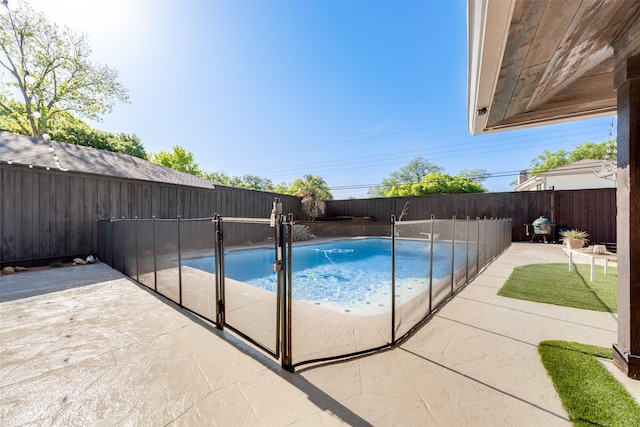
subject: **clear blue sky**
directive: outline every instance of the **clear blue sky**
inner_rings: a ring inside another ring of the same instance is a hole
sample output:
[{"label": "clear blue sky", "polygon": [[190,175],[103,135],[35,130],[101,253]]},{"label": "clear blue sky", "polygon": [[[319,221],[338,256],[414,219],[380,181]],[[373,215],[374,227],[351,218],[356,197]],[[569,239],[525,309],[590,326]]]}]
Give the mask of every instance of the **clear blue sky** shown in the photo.
[{"label": "clear blue sky", "polygon": [[[104,1],[34,0],[27,2],[53,21],[89,35],[95,61],[118,69],[122,84],[130,90],[131,104],[120,104],[95,127],[106,131],[138,134],[148,152],[168,151],[177,144],[192,152],[203,170],[238,175],[252,174],[271,179],[276,184],[309,174],[321,176],[332,187],[335,198],[366,197],[367,186],[377,183],[419,155],[456,175],[462,169],[483,168],[496,175],[483,183],[491,191],[511,191],[510,181],[542,150],[568,150],[585,141],[601,142],[608,139],[611,117],[475,137],[467,130],[467,62],[466,1],[238,1],[120,0]],[[10,0],[10,7],[19,0]]]}]

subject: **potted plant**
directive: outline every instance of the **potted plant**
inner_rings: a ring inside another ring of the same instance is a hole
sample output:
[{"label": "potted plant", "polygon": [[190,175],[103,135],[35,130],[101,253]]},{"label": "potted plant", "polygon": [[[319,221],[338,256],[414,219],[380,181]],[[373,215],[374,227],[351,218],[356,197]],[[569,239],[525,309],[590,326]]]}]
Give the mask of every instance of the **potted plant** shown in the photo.
[{"label": "potted plant", "polygon": [[570,249],[578,249],[583,247],[588,240],[588,232],[572,229],[570,230],[565,230],[560,233],[563,243]]}]

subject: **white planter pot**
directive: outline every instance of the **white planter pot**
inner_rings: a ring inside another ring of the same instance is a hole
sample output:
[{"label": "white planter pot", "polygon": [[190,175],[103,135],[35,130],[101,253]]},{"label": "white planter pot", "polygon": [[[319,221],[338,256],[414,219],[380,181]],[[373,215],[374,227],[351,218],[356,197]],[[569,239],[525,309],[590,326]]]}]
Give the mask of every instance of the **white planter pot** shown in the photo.
[{"label": "white planter pot", "polygon": [[585,242],[583,239],[568,239],[564,241],[566,245],[569,249],[579,249],[583,247]]}]

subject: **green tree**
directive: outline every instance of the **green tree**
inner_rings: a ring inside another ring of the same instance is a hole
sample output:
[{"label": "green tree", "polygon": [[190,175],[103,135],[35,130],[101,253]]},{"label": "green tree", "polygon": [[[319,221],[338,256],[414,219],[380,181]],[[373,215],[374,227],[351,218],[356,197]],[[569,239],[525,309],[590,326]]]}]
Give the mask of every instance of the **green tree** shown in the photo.
[{"label": "green tree", "polygon": [[171,152],[161,151],[157,153],[152,153],[148,156],[150,161],[159,165],[197,176],[203,176],[203,172],[200,170],[199,165],[195,162],[194,155],[190,152],[186,151],[182,146],[174,146]]},{"label": "green tree", "polygon": [[237,176],[230,176],[223,172],[204,172],[202,176],[217,183],[228,186],[240,188],[244,188],[261,191],[274,191],[274,186],[271,180],[254,175],[248,174],[241,177]]},{"label": "green tree", "polygon": [[274,192],[281,194],[289,194],[289,186],[291,185],[285,182],[281,182],[281,183],[275,185],[273,189]]},{"label": "green tree", "polygon": [[204,174],[203,172],[203,177],[214,182],[222,185],[231,186],[230,181],[231,183],[231,177],[229,177],[226,173],[222,172],[205,172]]},{"label": "green tree", "polygon": [[134,134],[119,133],[115,134],[107,133],[107,134],[111,140],[111,144],[114,149],[110,151],[126,154],[144,159],[147,158],[146,152],[139,137]]},{"label": "green tree", "polygon": [[95,129],[68,113],[62,113],[53,120],[49,122],[49,132],[51,139],[72,144],[91,147],[119,153],[126,154],[141,158],[146,160],[146,152],[139,138],[134,134],[128,134],[122,133],[116,134],[102,131]]},{"label": "green tree", "polygon": [[[143,144],[135,134],[115,133],[104,132],[93,128],[81,120],[74,117],[69,113],[63,111],[48,122],[48,133],[53,140],[78,145],[91,147],[130,155],[141,158],[146,159],[146,153]],[[24,119],[24,115],[13,116],[0,108],[0,131],[31,135],[24,132],[24,128],[17,123]],[[13,111],[24,111],[24,104],[14,100],[10,101]]]},{"label": "green tree", "polygon": [[607,151],[614,161],[615,157],[613,148],[614,142],[605,141],[600,143],[585,142],[579,145],[575,146],[571,153],[564,150],[560,150],[553,152],[546,150],[535,158],[531,160],[529,167],[530,174],[535,175],[539,173],[549,171],[584,159],[603,160],[607,155]]},{"label": "green tree", "polygon": [[612,160],[615,160],[615,154],[613,148],[614,142],[605,141],[600,143],[586,142],[578,146],[572,151],[569,154],[569,162],[571,163],[586,159],[604,160],[607,155],[608,150],[609,154],[613,156]]},{"label": "green tree", "polygon": [[[118,74],[116,70],[90,61],[91,52],[86,34],[78,34],[67,28],[61,29],[42,14],[33,10],[28,4],[21,2],[18,7],[0,16],[0,66],[6,71],[1,78],[0,108],[5,114],[5,118],[14,121],[13,125],[20,133],[41,138],[48,135],[50,121],[65,112],[89,119],[99,121],[103,115],[111,111],[115,101],[129,102],[127,90],[117,81]],[[19,104],[14,103],[14,95],[22,99]]]},{"label": "green tree", "polygon": [[392,187],[389,191],[384,194],[388,197],[396,197],[417,196],[437,194],[483,193],[487,190],[480,184],[468,178],[460,176],[454,176],[444,173],[437,172],[425,175],[419,182],[412,182],[400,184]]},{"label": "green tree", "polygon": [[239,187],[262,191],[271,191],[274,189],[274,185],[270,179],[260,177],[255,175],[247,174],[242,177],[240,182]]},{"label": "green tree", "polygon": [[[7,107],[0,105],[0,130],[17,134],[21,134],[29,136],[33,136],[30,131],[25,131],[25,129],[29,129],[29,124],[26,118],[26,111],[24,103],[13,100],[5,100],[4,103],[8,106]],[[0,93],[0,103],[2,103],[3,101],[2,95]]]},{"label": "green tree", "polygon": [[385,197],[386,193],[394,186],[398,186],[404,183],[414,183],[418,182],[429,173],[439,173],[444,172],[442,168],[419,156],[397,171],[391,173],[389,177],[383,179],[380,185],[369,189],[368,194],[371,197]]},{"label": "green tree", "polygon": [[530,163],[529,170],[532,175],[558,168],[559,167],[564,166],[570,163],[569,159],[569,155],[565,150],[560,150],[553,152],[544,149],[543,153],[534,158]]},{"label": "green tree", "polygon": [[472,169],[464,169],[460,171],[458,175],[476,182],[481,183],[485,181],[490,174],[487,169],[479,168]]}]

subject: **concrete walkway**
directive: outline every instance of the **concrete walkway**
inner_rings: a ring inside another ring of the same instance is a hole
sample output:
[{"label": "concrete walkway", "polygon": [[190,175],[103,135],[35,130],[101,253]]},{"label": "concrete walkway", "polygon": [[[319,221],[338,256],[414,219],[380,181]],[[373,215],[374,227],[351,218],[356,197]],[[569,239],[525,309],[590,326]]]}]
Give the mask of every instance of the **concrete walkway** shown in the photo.
[{"label": "concrete walkway", "polygon": [[[558,245],[515,244],[401,347],[371,356],[297,371],[292,374],[282,370],[278,363],[231,335],[193,317],[102,264],[0,277],[0,425],[80,425],[331,426],[335,425],[508,426],[571,425],[537,354],[538,342],[555,338],[610,347],[616,340],[616,315],[514,300],[495,295],[516,265],[544,262],[567,262]],[[637,393],[640,383],[622,378],[629,388]]]}]

